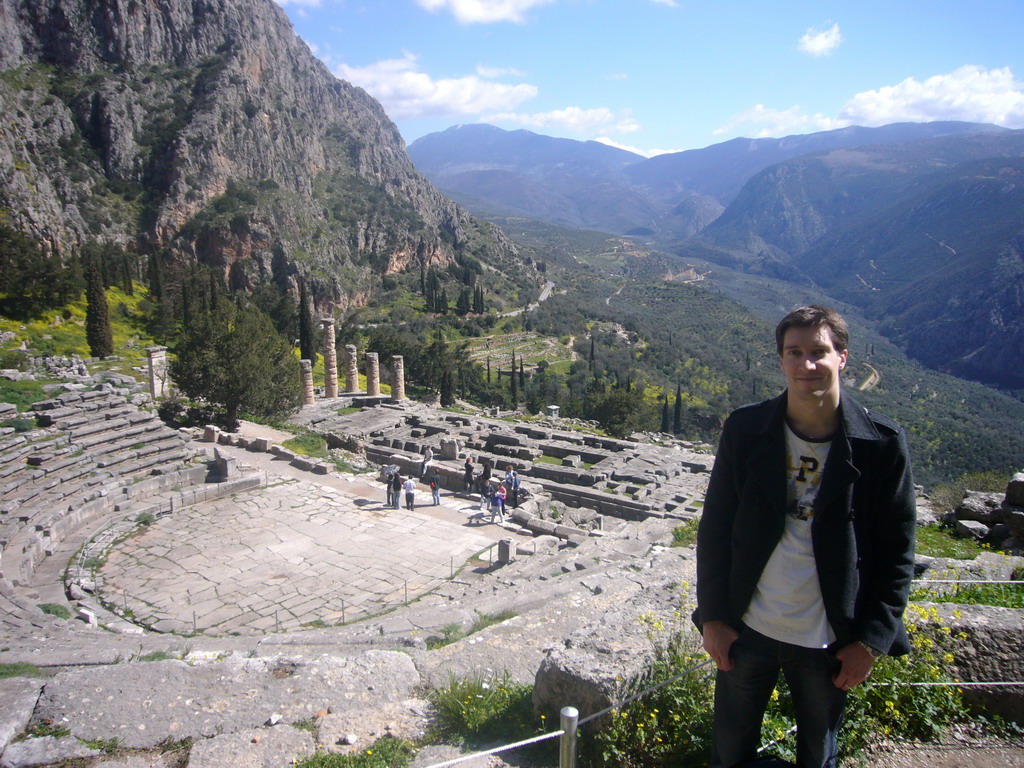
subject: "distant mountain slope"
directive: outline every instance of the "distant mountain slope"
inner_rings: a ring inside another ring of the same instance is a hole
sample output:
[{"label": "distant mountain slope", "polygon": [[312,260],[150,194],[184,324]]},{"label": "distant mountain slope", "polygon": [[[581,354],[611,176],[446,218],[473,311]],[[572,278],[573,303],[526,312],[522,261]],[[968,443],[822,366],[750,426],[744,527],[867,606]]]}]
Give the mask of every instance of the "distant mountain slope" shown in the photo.
[{"label": "distant mountain slope", "polygon": [[790,279],[808,278],[832,295],[859,305],[913,356],[933,367],[1009,388],[1024,388],[1024,376],[1015,360],[1024,359],[1024,217],[1024,132],[1014,131],[836,151],[789,161],[765,170],[750,181],[724,213],[702,233],[701,240],[720,249],[725,264],[764,272],[767,263]]},{"label": "distant mountain slope", "polygon": [[507,131],[488,125],[461,125],[420,138],[408,148],[416,167],[441,188],[460,199],[485,201],[498,208],[562,224],[592,228],[616,234],[636,234],[660,245],[700,232],[729,204],[749,179],[769,166],[803,155],[842,148],[913,141],[942,136],[1005,132],[996,126],[950,122],[898,124],[876,128],[852,127],[840,130],[774,139],[738,139],[700,149],[647,158],[595,142],[582,142],[543,136],[525,130]]},{"label": "distant mountain slope", "polygon": [[162,250],[171,260],[217,264],[236,288],[271,279],[293,290],[296,276],[305,275],[322,309],[363,301],[383,273],[471,258],[514,261],[514,249],[494,227],[478,221],[443,196],[414,170],[398,133],[377,102],[360,89],[335,78],[296,36],[281,8],[270,0],[168,0],[158,3],[117,0],[0,0],[0,103],[5,119],[0,131],[0,204],[7,222],[42,240],[54,252],[72,252],[89,239],[115,242],[142,253]]},{"label": "distant mountain slope", "polygon": [[606,231],[625,231],[637,225],[638,221],[649,222],[660,215],[662,208],[631,187],[623,173],[624,168],[641,160],[642,156],[592,141],[582,142],[545,136],[525,130],[506,131],[487,124],[457,126],[418,139],[409,146],[409,154],[418,169],[441,189],[457,197],[479,198],[520,214],[572,226],[593,226],[595,221],[603,222]]},{"label": "distant mountain slope", "polygon": [[724,205],[730,203],[749,179],[765,168],[799,156],[845,148],[917,141],[929,138],[970,133],[1000,133],[1007,130],[990,125],[947,121],[927,123],[901,123],[872,128],[853,126],[837,130],[777,138],[748,139],[739,138],[705,148],[655,156],[629,168],[625,173],[632,182],[662,199],[668,199],[684,190],[712,197]]}]

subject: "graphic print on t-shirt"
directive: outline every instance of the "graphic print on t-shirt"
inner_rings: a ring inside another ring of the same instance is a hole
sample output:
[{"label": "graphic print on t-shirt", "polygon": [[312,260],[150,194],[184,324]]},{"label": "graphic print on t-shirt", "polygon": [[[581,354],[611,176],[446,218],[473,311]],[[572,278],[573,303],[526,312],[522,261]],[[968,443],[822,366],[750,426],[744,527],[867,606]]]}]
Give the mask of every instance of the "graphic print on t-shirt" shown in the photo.
[{"label": "graphic print on t-shirt", "polygon": [[822,471],[831,441],[816,443],[800,439],[787,428],[787,446],[788,502],[787,513],[793,518],[799,520],[810,520],[814,515],[813,503],[820,485]]}]

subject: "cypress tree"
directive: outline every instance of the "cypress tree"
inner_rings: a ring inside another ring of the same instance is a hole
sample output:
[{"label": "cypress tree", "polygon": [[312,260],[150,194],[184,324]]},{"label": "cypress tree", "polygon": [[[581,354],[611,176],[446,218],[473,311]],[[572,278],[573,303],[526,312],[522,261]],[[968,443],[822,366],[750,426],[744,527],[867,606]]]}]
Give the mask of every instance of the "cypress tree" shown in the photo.
[{"label": "cypress tree", "polygon": [[510,386],[509,388],[513,410],[518,407],[518,377],[516,376],[514,359],[513,357],[512,367],[510,373]]},{"label": "cypress tree", "polygon": [[465,316],[470,312],[471,306],[470,289],[467,287],[463,287],[460,291],[456,303],[456,313],[460,316]]},{"label": "cypress tree", "polygon": [[595,361],[595,343],[593,335],[591,335],[590,342],[590,349],[588,358],[589,368],[591,371],[594,369]]},{"label": "cypress tree", "polygon": [[95,257],[89,261],[87,269],[87,281],[86,336],[91,355],[97,358],[104,358],[113,354],[114,349],[112,327],[110,322],[109,307],[103,282],[103,276]]},{"label": "cypress tree", "polygon": [[307,295],[304,282],[300,286],[300,297],[298,310],[299,314],[299,331],[300,353],[301,358],[309,360],[315,365],[317,357],[314,328]]},{"label": "cypress tree", "polygon": [[519,367],[519,381],[520,387],[525,393],[525,377],[523,359],[520,354]]},{"label": "cypress tree", "polygon": [[682,409],[681,386],[681,382],[677,382],[676,398],[675,399],[673,419],[673,426],[672,431],[677,434],[682,431]]}]

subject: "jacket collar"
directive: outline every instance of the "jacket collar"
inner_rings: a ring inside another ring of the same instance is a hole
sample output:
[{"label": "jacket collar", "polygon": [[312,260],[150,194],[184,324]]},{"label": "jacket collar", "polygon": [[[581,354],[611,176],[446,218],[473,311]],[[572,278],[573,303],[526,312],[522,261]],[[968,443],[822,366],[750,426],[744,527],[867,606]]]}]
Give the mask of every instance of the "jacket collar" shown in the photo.
[{"label": "jacket collar", "polygon": [[[840,427],[836,434],[836,438],[871,440],[879,440],[881,436],[874,423],[867,415],[867,410],[858,403],[843,390],[841,396],[839,405]],[[787,399],[787,390],[769,402],[770,408],[765,412],[765,416],[755,427],[756,433],[764,433],[782,429],[785,418]]]}]

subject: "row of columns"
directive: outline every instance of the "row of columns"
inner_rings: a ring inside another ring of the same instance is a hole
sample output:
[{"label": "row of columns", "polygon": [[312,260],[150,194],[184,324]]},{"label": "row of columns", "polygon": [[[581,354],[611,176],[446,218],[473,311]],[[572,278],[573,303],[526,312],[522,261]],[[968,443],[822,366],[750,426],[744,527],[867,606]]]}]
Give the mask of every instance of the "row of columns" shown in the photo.
[{"label": "row of columns", "polygon": [[[325,398],[338,398],[338,367],[336,349],[335,322],[333,318],[323,318],[321,322],[324,330]],[[358,370],[357,349],[355,345],[345,345],[346,367],[345,385],[347,394],[360,392]],[[405,399],[404,366],[404,357],[395,354],[392,358],[392,386],[391,401],[397,402]],[[380,369],[378,352],[367,352],[365,356],[367,363],[367,395],[375,397],[380,395]],[[312,373],[313,362],[308,360],[300,360],[305,404],[313,404],[315,400]]]}]

